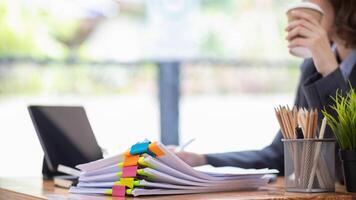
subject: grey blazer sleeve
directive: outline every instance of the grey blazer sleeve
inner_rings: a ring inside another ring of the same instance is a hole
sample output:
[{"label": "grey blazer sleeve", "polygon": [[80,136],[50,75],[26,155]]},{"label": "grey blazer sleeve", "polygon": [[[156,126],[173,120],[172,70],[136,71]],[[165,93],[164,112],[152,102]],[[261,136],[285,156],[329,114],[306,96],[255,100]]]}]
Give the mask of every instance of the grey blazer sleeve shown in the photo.
[{"label": "grey blazer sleeve", "polygon": [[322,77],[319,73],[316,72],[307,79],[303,84],[302,88],[309,106],[313,108],[321,108],[321,109],[329,107],[329,105],[334,105],[331,97],[335,96],[337,90],[340,90],[344,92],[348,90],[348,85],[344,78],[340,69],[338,68],[333,72],[326,77]]},{"label": "grey blazer sleeve", "polygon": [[[327,76],[323,77],[316,72],[305,81],[302,88],[304,92],[307,101],[310,107],[321,109],[319,110],[325,109],[329,113],[334,116],[337,114],[329,107],[334,104],[332,97],[335,97],[337,91],[340,90],[340,92],[344,93],[349,90],[349,84],[345,80],[340,69],[339,68]],[[338,155],[338,151],[339,147],[336,142],[335,153],[335,170],[337,179],[341,182],[343,182],[343,176],[341,168],[341,161]],[[330,138],[335,138],[331,129],[328,126],[325,131],[325,137]],[[354,75],[350,75],[350,82],[355,78]],[[320,120],[323,116],[319,112]]]}]

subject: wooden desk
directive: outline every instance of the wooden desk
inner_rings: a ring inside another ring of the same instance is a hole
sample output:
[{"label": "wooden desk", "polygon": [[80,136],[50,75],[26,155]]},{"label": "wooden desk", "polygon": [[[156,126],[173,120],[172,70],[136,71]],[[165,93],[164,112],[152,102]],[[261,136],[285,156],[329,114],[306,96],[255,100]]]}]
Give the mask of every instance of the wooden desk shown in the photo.
[{"label": "wooden desk", "polygon": [[[283,179],[279,178],[277,182],[259,190],[261,191],[231,192],[210,193],[202,194],[180,195],[141,197],[127,197],[126,199],[155,200],[172,200],[176,199],[183,200],[207,200],[211,199],[218,200],[230,200],[234,199],[238,200],[243,199],[272,200],[280,200],[295,199],[299,200],[306,199],[320,199],[341,200],[356,199],[356,194],[348,194],[343,192],[344,188],[340,186],[337,186],[336,193],[317,193],[312,194],[298,193],[292,193],[284,192]],[[55,187],[52,181],[43,181],[39,178],[0,178],[0,200],[19,200],[56,199],[67,199],[74,200],[78,199],[93,200],[108,200],[125,199],[121,198],[106,196],[93,196],[69,194],[66,189]]]}]

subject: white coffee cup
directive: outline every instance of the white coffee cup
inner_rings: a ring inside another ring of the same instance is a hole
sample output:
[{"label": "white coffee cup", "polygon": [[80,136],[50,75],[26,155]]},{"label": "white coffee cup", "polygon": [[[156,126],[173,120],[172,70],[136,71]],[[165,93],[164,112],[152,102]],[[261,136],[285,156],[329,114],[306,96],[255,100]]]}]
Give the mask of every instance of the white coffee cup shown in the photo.
[{"label": "white coffee cup", "polygon": [[[288,19],[289,23],[295,20],[299,19],[293,16],[289,13],[293,10],[299,10],[303,12],[307,13],[312,16],[320,22],[321,22],[324,13],[320,7],[320,6],[314,3],[306,1],[304,1],[292,5],[288,8],[286,12]],[[305,47],[299,46],[291,49],[290,52],[292,55],[303,58],[308,58],[312,57],[310,50]]]}]

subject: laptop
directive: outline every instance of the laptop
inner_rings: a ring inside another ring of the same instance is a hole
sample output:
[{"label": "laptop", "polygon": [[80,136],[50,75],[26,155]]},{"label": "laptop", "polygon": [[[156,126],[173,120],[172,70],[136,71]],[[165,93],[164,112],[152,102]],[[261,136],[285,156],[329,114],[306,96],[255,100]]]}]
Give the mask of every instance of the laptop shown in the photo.
[{"label": "laptop", "polygon": [[62,173],[58,172],[57,168],[59,164],[74,168],[76,165],[92,161],[103,158],[103,155],[101,150],[94,135],[85,111],[83,107],[79,106],[47,106],[31,105],[27,107],[44,153],[43,169],[42,170],[43,178],[50,179],[57,175],[62,175]]}]

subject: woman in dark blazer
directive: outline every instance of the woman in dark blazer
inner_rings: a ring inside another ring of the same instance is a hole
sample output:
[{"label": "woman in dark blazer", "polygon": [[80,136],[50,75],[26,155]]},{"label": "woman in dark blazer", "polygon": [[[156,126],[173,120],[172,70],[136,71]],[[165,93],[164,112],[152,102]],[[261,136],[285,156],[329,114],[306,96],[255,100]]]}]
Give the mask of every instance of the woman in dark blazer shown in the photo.
[{"label": "woman in dark blazer", "polygon": [[[289,43],[289,48],[300,46],[306,47],[312,52],[312,58],[304,60],[301,66],[302,72],[295,99],[295,105],[299,107],[314,108],[321,110],[325,108],[330,110],[330,106],[333,105],[332,96],[335,96],[337,90],[348,91],[351,82],[352,87],[356,86],[356,0],[310,0],[320,6],[324,12],[324,16],[322,22],[320,23],[306,13],[299,11],[292,11],[294,16],[300,19],[290,23],[286,29],[288,33],[287,39]],[[281,131],[279,131],[271,144],[261,150],[253,151],[231,152],[205,155],[187,152],[177,152],[177,155],[189,164],[195,166],[206,164],[210,164],[214,166],[235,166],[245,168],[271,168],[278,169],[283,176],[284,172],[284,156]],[[338,159],[336,164],[337,172],[337,176],[341,178],[340,162]],[[325,137],[334,137],[329,127]]]}]

